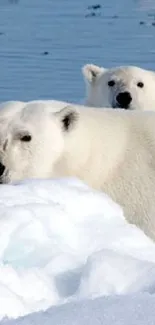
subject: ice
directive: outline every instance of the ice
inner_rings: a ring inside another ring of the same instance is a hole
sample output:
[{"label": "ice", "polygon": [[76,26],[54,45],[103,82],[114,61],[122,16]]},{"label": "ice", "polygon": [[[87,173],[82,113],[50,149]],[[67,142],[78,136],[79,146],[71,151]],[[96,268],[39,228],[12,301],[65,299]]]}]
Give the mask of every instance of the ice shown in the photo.
[{"label": "ice", "polygon": [[[43,311],[40,319],[47,318],[48,325],[48,315],[53,315],[63,307],[67,317],[69,307],[82,308],[84,300],[86,306],[90,306],[101,298],[106,305],[108,299],[119,297],[118,303],[120,304],[130,297],[132,302],[133,297],[138,297],[144,296],[155,300],[155,243],[134,225],[128,224],[124,217],[122,209],[105,194],[92,189],[82,182],[74,178],[62,178],[49,180],[27,180],[10,185],[0,185],[0,320],[2,325],[5,317],[16,319],[14,325],[19,317],[29,315],[34,312]],[[20,320],[26,324],[31,324],[31,315]],[[32,315],[32,323],[38,323],[36,314]],[[71,324],[70,318],[66,319],[66,324]],[[64,322],[62,317],[57,324]],[[135,301],[138,305],[139,298]],[[109,305],[114,300],[109,300]],[[81,325],[81,314],[79,321]],[[45,311],[51,307],[50,311]],[[105,316],[101,314],[101,319]]]},{"label": "ice", "polygon": [[16,320],[5,320],[1,322],[1,325],[89,325],[155,325],[155,297],[151,295],[145,294],[135,294],[137,295],[118,296],[114,296],[98,298],[91,300],[82,300],[75,302],[68,303],[64,305],[53,307],[45,311],[36,313],[20,318]]}]

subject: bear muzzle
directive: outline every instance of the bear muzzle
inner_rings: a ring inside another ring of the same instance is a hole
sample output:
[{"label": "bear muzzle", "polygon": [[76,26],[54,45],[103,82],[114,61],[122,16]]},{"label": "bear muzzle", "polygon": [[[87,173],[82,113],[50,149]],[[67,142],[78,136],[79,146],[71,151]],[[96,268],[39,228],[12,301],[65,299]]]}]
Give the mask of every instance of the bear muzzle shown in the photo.
[{"label": "bear muzzle", "polygon": [[130,109],[130,104],[132,100],[131,94],[127,91],[123,92],[121,92],[117,94],[114,107],[115,108]]}]

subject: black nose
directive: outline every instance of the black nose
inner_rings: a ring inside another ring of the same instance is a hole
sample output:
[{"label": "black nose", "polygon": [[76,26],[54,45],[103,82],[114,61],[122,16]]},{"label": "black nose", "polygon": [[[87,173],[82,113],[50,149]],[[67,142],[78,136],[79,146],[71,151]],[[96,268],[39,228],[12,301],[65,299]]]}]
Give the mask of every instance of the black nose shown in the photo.
[{"label": "black nose", "polygon": [[2,176],[4,172],[5,168],[5,167],[1,162],[0,165],[0,176]]},{"label": "black nose", "polygon": [[127,108],[132,100],[132,98],[129,92],[125,91],[127,92],[122,92],[117,95],[116,98],[117,101],[121,108]]}]

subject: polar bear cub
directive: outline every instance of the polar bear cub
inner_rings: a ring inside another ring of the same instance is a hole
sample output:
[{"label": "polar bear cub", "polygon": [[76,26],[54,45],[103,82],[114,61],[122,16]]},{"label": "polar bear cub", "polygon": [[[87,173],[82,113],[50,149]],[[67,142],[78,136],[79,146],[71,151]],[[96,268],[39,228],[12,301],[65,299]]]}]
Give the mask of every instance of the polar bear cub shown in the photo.
[{"label": "polar bear cub", "polygon": [[84,78],[86,83],[86,105],[91,106],[119,108],[141,110],[155,110],[155,72],[143,69],[133,66],[124,66],[108,69],[91,64],[87,64],[82,69]]},{"label": "polar bear cub", "polygon": [[126,219],[131,223],[138,225],[148,235],[155,240],[155,130],[155,112],[142,112],[134,111],[101,109],[76,106],[69,106],[56,113],[51,113],[47,110],[35,109],[37,104],[25,107],[22,112],[8,127],[5,131],[0,133],[0,183],[8,183],[26,178],[44,178],[70,176],[79,178],[92,187],[105,192],[111,196],[115,201],[123,207]]}]

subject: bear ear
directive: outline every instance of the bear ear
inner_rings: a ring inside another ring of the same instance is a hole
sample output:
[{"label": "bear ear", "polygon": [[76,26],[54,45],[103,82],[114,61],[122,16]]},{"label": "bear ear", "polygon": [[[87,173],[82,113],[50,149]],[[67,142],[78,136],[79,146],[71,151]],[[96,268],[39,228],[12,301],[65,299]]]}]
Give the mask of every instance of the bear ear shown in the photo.
[{"label": "bear ear", "polygon": [[106,71],[106,69],[93,64],[87,64],[82,67],[82,72],[84,77],[87,81],[91,83],[95,81],[102,73]]},{"label": "bear ear", "polygon": [[55,113],[55,114],[61,122],[63,130],[66,131],[70,131],[71,129],[74,125],[77,120],[78,116],[78,112],[77,112],[76,108],[70,105],[67,105],[66,107],[59,111]]}]

